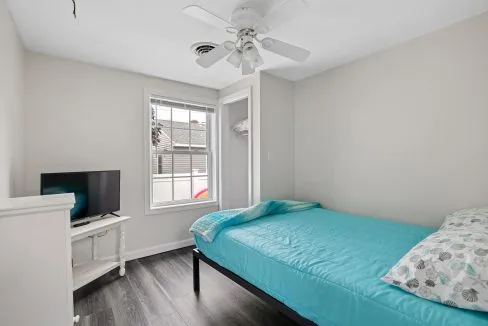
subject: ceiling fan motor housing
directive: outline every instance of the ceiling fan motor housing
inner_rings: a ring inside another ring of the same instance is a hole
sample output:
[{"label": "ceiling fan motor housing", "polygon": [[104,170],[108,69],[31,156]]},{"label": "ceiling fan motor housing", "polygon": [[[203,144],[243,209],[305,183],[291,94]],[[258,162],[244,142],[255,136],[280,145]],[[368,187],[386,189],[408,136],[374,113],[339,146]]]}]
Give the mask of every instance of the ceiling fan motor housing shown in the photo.
[{"label": "ceiling fan motor housing", "polygon": [[264,20],[260,13],[255,9],[251,7],[241,6],[234,10],[231,17],[231,21],[233,25],[239,30],[246,29],[250,29],[254,30],[257,34],[264,34],[268,32],[268,28],[264,22]]}]

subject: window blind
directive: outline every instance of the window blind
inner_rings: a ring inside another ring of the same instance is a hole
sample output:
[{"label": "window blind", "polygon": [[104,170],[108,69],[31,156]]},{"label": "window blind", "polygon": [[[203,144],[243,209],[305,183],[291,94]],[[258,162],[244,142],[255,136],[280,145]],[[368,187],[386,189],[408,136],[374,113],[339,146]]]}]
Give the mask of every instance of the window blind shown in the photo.
[{"label": "window blind", "polygon": [[166,99],[158,98],[151,97],[150,102],[154,105],[176,108],[202,112],[213,113],[215,112],[215,108],[214,106],[202,105],[197,105],[197,104],[180,101]]}]

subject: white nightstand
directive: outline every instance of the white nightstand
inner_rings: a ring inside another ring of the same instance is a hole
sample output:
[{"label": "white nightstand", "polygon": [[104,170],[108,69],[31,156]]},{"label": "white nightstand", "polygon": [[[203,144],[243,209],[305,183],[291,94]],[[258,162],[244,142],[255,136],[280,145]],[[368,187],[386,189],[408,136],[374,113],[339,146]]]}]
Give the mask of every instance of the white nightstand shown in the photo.
[{"label": "white nightstand", "polygon": [[[76,290],[114,269],[120,267],[119,273],[120,277],[125,275],[125,222],[131,218],[123,215],[122,217],[110,217],[95,221],[83,226],[77,227],[71,229],[71,243],[87,238],[91,238],[92,242],[92,261],[79,265],[73,267],[73,290]],[[99,234],[104,234],[111,230],[118,230],[118,236],[119,248],[115,259],[110,260],[102,259],[98,259],[97,254],[98,245],[97,240]]]}]

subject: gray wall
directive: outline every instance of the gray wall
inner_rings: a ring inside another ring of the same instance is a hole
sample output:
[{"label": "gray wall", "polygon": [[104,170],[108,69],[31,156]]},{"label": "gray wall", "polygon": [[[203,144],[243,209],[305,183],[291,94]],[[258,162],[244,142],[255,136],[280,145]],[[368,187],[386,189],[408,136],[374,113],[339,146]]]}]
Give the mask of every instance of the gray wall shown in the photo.
[{"label": "gray wall", "polygon": [[260,128],[261,146],[260,144],[261,158],[261,200],[274,199],[293,199],[294,195],[294,136],[294,86],[292,82],[266,73],[260,73]]},{"label": "gray wall", "polygon": [[23,186],[23,136],[24,132],[22,126],[23,114],[22,116],[23,80],[23,60],[24,52],[23,45],[17,33],[16,29],[4,0],[0,0],[0,199],[20,194]]},{"label": "gray wall", "polygon": [[295,87],[295,194],[298,199],[319,200],[327,208],[429,225],[438,225],[446,213],[461,208],[488,205],[488,13],[476,17],[386,51],[298,82]]},{"label": "gray wall", "polygon": [[[217,103],[217,91],[211,89],[75,62],[28,52],[26,56],[25,75],[26,151],[26,195],[38,195],[40,174],[44,172],[121,169],[121,213],[132,217],[127,226],[127,250],[131,256],[137,256],[150,250],[158,251],[190,243],[189,227],[197,218],[217,207],[174,212],[167,212],[154,215],[145,216],[144,185],[145,170],[144,165],[144,89],[158,90],[172,98],[184,98],[198,102]],[[113,255],[113,240],[110,236],[102,238],[101,256]],[[89,252],[88,247],[75,248],[76,257]]]}]

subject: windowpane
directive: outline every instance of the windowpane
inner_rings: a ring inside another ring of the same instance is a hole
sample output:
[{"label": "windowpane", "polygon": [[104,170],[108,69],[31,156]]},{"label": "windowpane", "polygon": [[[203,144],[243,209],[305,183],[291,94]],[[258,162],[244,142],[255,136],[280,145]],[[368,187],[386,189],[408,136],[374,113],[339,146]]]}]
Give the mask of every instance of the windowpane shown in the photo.
[{"label": "windowpane", "polygon": [[171,118],[171,107],[166,106],[154,105],[157,109],[157,116],[158,120],[164,120],[169,121]]},{"label": "windowpane", "polygon": [[197,176],[199,177],[194,177],[192,178],[193,182],[193,198],[196,199],[200,199],[200,200],[209,198],[208,185],[208,176]]},{"label": "windowpane", "polygon": [[194,151],[203,151],[203,152],[207,151],[207,134],[205,130],[191,130],[191,150]]},{"label": "windowpane", "polygon": [[188,110],[182,109],[173,108],[172,132],[172,136],[173,146],[175,150],[189,150],[189,121],[190,115]]},{"label": "windowpane", "polygon": [[191,165],[190,158],[191,158],[190,154],[174,154],[174,176],[176,177],[191,176]]},{"label": "windowpane", "polygon": [[157,156],[157,168],[155,172],[153,173],[158,174],[162,174],[162,177],[172,177],[172,172],[173,166],[172,161],[172,154],[160,154],[158,155]]},{"label": "windowpane", "polygon": [[185,122],[188,130],[188,124],[190,120],[190,111],[183,108],[177,108],[173,107],[172,110],[172,118],[174,122]]},{"label": "windowpane", "polygon": [[170,142],[170,130],[171,112],[171,108],[156,105],[152,105],[152,119],[151,123],[152,129],[152,139],[153,151],[161,152],[169,146]]},{"label": "windowpane", "polygon": [[182,177],[184,178],[177,177],[179,178],[174,178],[174,199],[175,201],[182,200],[190,200],[191,198],[191,177]]},{"label": "windowpane", "polygon": [[206,175],[208,174],[208,164],[207,155],[205,154],[193,154],[192,157],[192,174],[193,176]]},{"label": "windowpane", "polygon": [[204,130],[206,130],[206,124],[207,116],[206,112],[198,111],[192,111],[190,112],[191,118],[191,129]]},{"label": "windowpane", "polygon": [[172,194],[172,190],[173,186],[172,185],[172,178],[165,178],[157,176],[153,176],[153,203],[162,203],[171,202],[173,199]]}]

